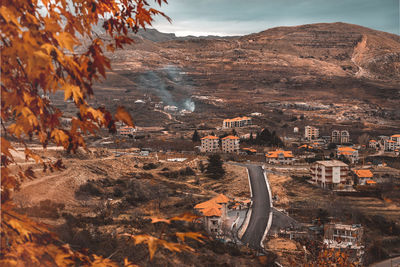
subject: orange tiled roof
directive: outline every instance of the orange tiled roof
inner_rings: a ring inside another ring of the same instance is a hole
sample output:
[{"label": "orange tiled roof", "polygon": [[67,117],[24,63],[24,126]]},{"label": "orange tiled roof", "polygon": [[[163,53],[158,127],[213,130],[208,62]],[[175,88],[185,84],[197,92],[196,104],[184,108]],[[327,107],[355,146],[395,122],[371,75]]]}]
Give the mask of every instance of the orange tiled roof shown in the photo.
[{"label": "orange tiled roof", "polygon": [[216,203],[214,199],[210,199],[210,200],[200,203],[194,206],[195,209],[204,209],[213,207],[222,208],[222,206],[217,203]]},{"label": "orange tiled roof", "polygon": [[396,135],[392,135],[391,137],[400,137],[400,134],[394,134]]},{"label": "orange tiled roof", "polygon": [[216,202],[217,203],[227,203],[229,202],[229,198],[222,194],[219,194],[219,195],[211,199],[212,200]]},{"label": "orange tiled roof", "polygon": [[391,140],[387,140],[387,142],[391,143],[395,143],[395,141]]},{"label": "orange tiled roof", "polygon": [[245,120],[249,120],[252,118],[248,117],[244,116],[245,117],[238,117],[231,119],[225,119],[224,122],[229,122],[240,121]]},{"label": "orange tiled roof", "polygon": [[344,151],[348,152],[352,152],[356,151],[356,150],[350,147],[339,147],[338,150],[339,151],[345,152]]},{"label": "orange tiled roof", "polygon": [[363,178],[371,178],[373,177],[373,173],[370,170],[366,169],[362,169],[358,170],[354,170],[354,172],[358,177]]},{"label": "orange tiled roof", "polygon": [[303,145],[298,147],[301,148],[309,148],[310,149],[311,148],[312,150],[313,147],[306,144]]},{"label": "orange tiled roof", "polygon": [[236,140],[241,139],[239,137],[230,135],[231,136],[227,136],[221,139],[225,140],[230,139],[232,140]]},{"label": "orange tiled roof", "polygon": [[375,140],[371,140],[368,142],[378,142]]},{"label": "orange tiled roof", "polygon": [[256,149],[248,148],[242,148],[242,150],[250,151],[251,152],[255,153],[258,151]]},{"label": "orange tiled roof", "polygon": [[284,157],[288,158],[292,158],[295,156],[293,156],[291,151],[275,150],[277,151],[272,151],[267,153],[266,156],[268,158],[278,158],[279,154],[281,154],[282,153]]},{"label": "orange tiled roof", "polygon": [[376,184],[376,182],[372,180],[367,180],[366,183],[369,184]]},{"label": "orange tiled roof", "polygon": [[201,138],[202,140],[207,139],[215,139],[213,140],[220,139],[218,137],[209,135],[210,136],[208,136]]},{"label": "orange tiled roof", "polygon": [[201,213],[205,216],[210,217],[215,216],[220,217],[222,215],[222,211],[219,208],[215,207],[212,207],[208,208],[201,210]]}]

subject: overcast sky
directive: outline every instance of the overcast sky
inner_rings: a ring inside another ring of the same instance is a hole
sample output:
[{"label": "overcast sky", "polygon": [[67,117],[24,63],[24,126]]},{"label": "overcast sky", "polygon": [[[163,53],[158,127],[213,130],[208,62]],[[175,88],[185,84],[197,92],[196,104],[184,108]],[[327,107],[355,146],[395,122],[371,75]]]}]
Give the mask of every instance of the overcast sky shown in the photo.
[{"label": "overcast sky", "polygon": [[383,31],[400,34],[399,0],[168,0],[169,4],[160,9],[173,19],[170,25],[165,19],[157,18],[153,26],[161,32],[172,32],[179,36],[192,35],[242,35],[261,31],[278,26],[290,26],[322,22],[344,22],[356,24]]}]

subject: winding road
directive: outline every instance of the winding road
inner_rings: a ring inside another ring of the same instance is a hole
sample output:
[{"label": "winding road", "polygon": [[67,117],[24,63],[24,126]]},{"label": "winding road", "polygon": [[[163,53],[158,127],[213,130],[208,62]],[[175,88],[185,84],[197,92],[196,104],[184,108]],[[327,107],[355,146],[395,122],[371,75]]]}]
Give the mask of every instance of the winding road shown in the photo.
[{"label": "winding road", "polygon": [[252,192],[253,196],[252,197],[253,202],[251,215],[249,223],[245,232],[242,237],[241,242],[248,244],[252,248],[257,249],[261,248],[261,242],[264,236],[268,223],[271,224],[272,216],[270,220],[271,212],[271,206],[270,199],[269,188],[266,183],[264,176],[264,171],[261,166],[253,165],[246,165],[247,169],[248,168]]}]

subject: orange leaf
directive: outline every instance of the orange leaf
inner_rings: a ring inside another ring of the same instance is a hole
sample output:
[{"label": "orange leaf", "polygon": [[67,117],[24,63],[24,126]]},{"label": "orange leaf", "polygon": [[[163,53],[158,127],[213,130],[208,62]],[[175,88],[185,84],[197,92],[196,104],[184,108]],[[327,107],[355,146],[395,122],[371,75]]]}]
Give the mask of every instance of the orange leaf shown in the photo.
[{"label": "orange leaf", "polygon": [[167,219],[159,218],[153,218],[152,216],[151,221],[152,219],[152,223],[163,222],[169,224],[170,224],[171,221]]},{"label": "orange leaf", "polygon": [[205,238],[201,233],[195,232],[177,232],[176,235],[182,242],[185,242],[185,238],[190,238],[198,241],[202,243],[204,243],[204,241],[200,238]]},{"label": "orange leaf", "polygon": [[131,126],[133,127],[134,125],[131,115],[126,111],[124,107],[118,107],[116,112],[115,117],[116,120],[124,122],[126,125]]}]

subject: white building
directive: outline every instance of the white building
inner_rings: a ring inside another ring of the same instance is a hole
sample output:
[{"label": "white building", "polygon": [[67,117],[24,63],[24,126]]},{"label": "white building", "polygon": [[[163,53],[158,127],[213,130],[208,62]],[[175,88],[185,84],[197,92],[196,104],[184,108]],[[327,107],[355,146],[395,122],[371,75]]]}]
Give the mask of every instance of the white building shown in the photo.
[{"label": "white building", "polygon": [[372,139],[372,140],[369,141],[369,148],[374,148],[375,150],[378,146],[378,142],[377,141]]},{"label": "white building", "polygon": [[390,138],[384,140],[384,147],[385,151],[395,151],[396,149],[400,149],[400,134],[397,134],[390,136]]},{"label": "white building", "polygon": [[340,161],[336,160],[330,160],[328,161],[318,161],[314,163],[311,167],[312,178],[313,182],[323,188],[335,189],[339,187],[340,184],[344,185],[350,181],[349,174],[349,169],[348,165]]},{"label": "white building", "polygon": [[328,248],[338,250],[347,250],[350,257],[356,260],[360,261],[362,256],[364,253],[364,247],[362,242],[363,234],[363,227],[360,225],[348,225],[336,223],[329,223],[324,225],[324,243]]},{"label": "white building", "polygon": [[178,111],[178,107],[174,106],[171,106],[169,105],[164,107],[164,111],[174,113],[172,112],[176,112]]},{"label": "white building", "polygon": [[225,119],[223,122],[223,128],[229,128],[242,127],[246,126],[251,125],[251,120],[253,120],[249,117],[235,117],[237,118],[229,119]]},{"label": "white building", "polygon": [[240,146],[239,148],[240,139],[239,137],[230,135],[223,138],[222,139],[222,151],[225,153],[235,153],[239,152]]},{"label": "white building", "polygon": [[349,143],[350,139],[350,136],[348,131],[346,130],[338,131],[340,130],[333,130],[332,133],[331,138],[331,142],[334,143],[338,144]]},{"label": "white building", "polygon": [[294,127],[293,130],[294,133],[298,133],[299,132],[299,128],[298,127]]},{"label": "white building", "polygon": [[305,129],[305,134],[304,136],[306,140],[311,140],[318,139],[319,135],[319,129],[315,127],[311,126],[306,126]]},{"label": "white building", "polygon": [[201,138],[201,144],[200,151],[204,153],[207,152],[217,152],[219,149],[219,138],[215,136],[210,136],[212,135]]}]

